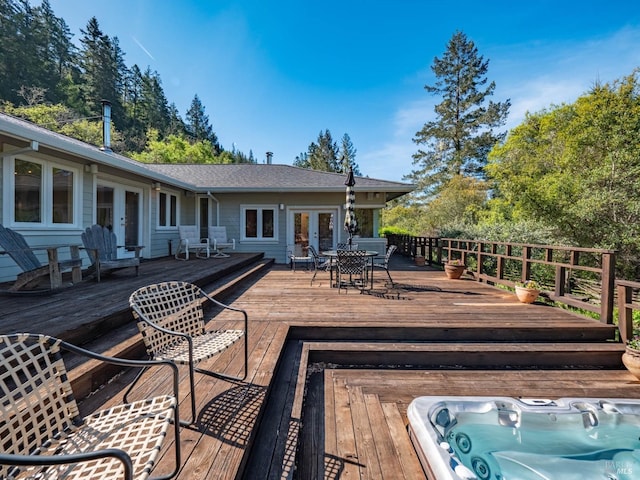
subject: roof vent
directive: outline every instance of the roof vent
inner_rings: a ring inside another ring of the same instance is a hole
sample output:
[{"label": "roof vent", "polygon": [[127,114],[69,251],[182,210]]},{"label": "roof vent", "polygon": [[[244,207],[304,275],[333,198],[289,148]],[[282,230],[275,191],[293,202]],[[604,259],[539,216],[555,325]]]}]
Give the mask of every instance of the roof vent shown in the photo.
[{"label": "roof vent", "polygon": [[266,151],[266,163],[268,164],[272,164],[272,162],[273,152],[268,151],[267,153]]}]

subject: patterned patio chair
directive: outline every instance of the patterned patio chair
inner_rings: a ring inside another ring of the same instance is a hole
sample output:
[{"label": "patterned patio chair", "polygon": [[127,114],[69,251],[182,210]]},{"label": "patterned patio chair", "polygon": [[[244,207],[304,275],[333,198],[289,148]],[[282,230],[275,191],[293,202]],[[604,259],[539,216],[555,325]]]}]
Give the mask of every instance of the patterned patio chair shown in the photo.
[{"label": "patterned patio chair", "polygon": [[[244,380],[247,375],[248,353],[248,317],[246,311],[226,305],[214,299],[197,286],[186,282],[173,281],[149,285],[141,288],[131,294],[129,302],[150,358],[161,360],[169,360],[179,365],[187,365],[189,369],[189,378],[191,399],[192,417],[190,424],[194,424],[196,420],[195,386],[194,371],[220,378],[231,380]],[[235,377],[197,368],[200,362],[215,356],[233,345],[244,337],[244,373],[242,377]],[[220,308],[240,313],[243,319],[243,329],[207,330],[202,304],[207,301]],[[143,369],[125,394],[126,398],[144,371]]]},{"label": "patterned patio chair", "polygon": [[388,248],[383,261],[381,262],[374,260],[372,266],[374,269],[377,268],[384,269],[388,275],[389,281],[392,287],[394,283],[389,271],[389,262],[390,258],[394,253],[397,249],[397,245],[390,245]]},{"label": "patterned patio chair", "polygon": [[358,250],[359,244],[357,243],[352,243],[351,246],[347,243],[338,243],[336,249],[339,250]]},{"label": "patterned patio chair", "polygon": [[337,278],[338,294],[343,287],[346,290],[350,285],[358,288],[362,294],[366,284],[367,265],[368,261],[364,250],[337,250]]},{"label": "patterned patio chair", "polygon": [[331,260],[323,256],[319,255],[316,249],[312,245],[308,245],[308,253],[312,258],[314,269],[314,273],[311,279],[311,286],[317,274],[318,270],[323,270],[328,271],[333,267]]},{"label": "patterned patio chair", "polygon": [[[177,397],[178,393],[178,368],[170,362],[154,362],[105,357],[49,336],[30,334],[0,335],[0,389],[2,397],[0,404],[0,436],[2,443],[0,454],[0,479],[15,479],[19,478],[81,480],[106,479],[146,480],[155,466],[171,422],[174,426],[175,469],[172,473],[156,478],[168,479],[175,476],[181,464]],[[173,374],[173,395],[161,395],[113,407],[81,418],[63,360],[62,350],[125,367],[156,367],[163,365],[171,369]]]},{"label": "patterned patio chair", "polygon": [[188,260],[190,251],[194,251],[198,258],[210,258],[210,244],[208,238],[200,238],[199,233],[199,228],[195,225],[180,225],[178,228],[180,237],[178,246],[175,254],[175,258],[181,260]]}]

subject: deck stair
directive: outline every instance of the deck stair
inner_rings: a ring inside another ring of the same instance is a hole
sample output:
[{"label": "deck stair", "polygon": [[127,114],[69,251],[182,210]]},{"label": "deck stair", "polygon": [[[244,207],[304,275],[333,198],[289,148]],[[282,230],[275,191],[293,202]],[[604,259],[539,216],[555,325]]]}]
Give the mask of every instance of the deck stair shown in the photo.
[{"label": "deck stair", "polygon": [[[86,338],[82,343],[85,347],[109,356],[128,358],[140,358],[145,356],[145,350],[142,339],[139,334],[136,323],[133,319],[128,303],[118,311],[117,316],[122,319],[115,328],[110,331],[108,335],[95,338]],[[270,267],[274,260],[261,257],[253,258],[239,265],[225,269],[213,277],[209,277],[197,282],[201,287],[215,298],[223,302],[244,288]],[[90,361],[79,364],[80,359],[74,358],[65,359],[71,370],[70,374],[73,387],[79,398],[87,394],[99,387],[112,378],[118,371],[113,369],[109,370],[95,362]],[[95,328],[102,328],[99,324]]]}]

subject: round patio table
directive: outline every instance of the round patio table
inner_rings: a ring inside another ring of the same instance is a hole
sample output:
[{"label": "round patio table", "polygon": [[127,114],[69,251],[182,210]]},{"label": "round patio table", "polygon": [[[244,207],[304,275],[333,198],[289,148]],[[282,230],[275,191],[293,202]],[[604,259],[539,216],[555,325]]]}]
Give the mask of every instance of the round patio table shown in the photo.
[{"label": "round patio table", "polygon": [[[371,251],[367,250],[364,255],[370,259],[371,268],[367,269],[371,271],[370,280],[370,285],[373,289],[373,273],[374,269],[373,264],[374,258],[379,255],[377,251]],[[338,250],[330,250],[321,252],[321,256],[322,255],[331,259],[332,266],[334,262],[337,261],[338,254]],[[333,277],[333,268],[330,268],[330,286],[334,288]]]}]

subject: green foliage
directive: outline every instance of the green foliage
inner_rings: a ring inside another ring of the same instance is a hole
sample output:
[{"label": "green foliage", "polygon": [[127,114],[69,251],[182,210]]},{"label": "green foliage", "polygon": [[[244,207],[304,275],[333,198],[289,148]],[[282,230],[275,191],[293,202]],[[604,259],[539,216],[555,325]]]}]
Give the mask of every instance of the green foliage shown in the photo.
[{"label": "green foliage", "polygon": [[423,221],[426,217],[424,214],[424,207],[417,205],[403,205],[397,202],[393,202],[381,211],[381,228],[386,229],[396,229],[403,234],[407,233],[414,236],[429,236],[429,234],[422,225]]},{"label": "green foliage", "polygon": [[144,152],[138,153],[132,153],[131,157],[139,161],[147,163],[169,163],[173,164],[186,163],[219,163],[216,158],[215,152],[210,142],[204,140],[191,143],[183,137],[174,135],[170,135],[163,140],[151,140]]},{"label": "green foliage", "polygon": [[351,141],[349,135],[345,133],[342,138],[341,149],[333,139],[329,130],[327,129],[323,132],[321,131],[318,136],[317,143],[312,142],[309,146],[307,152],[304,152],[297,156],[293,164],[298,167],[329,172],[344,173],[348,172],[350,166],[352,167],[355,175],[357,176],[361,175],[359,168],[355,161],[356,150]]},{"label": "green foliage", "polygon": [[205,108],[197,95],[195,95],[186,116],[186,124],[187,132],[195,142],[204,141],[209,141],[217,154],[220,150],[217,138],[209,122],[209,118],[205,113]]},{"label": "green foliage", "polygon": [[[161,142],[168,136],[184,137],[190,135],[194,146],[187,155],[194,161],[211,161],[209,150],[213,149],[215,158],[219,161],[236,163],[255,162],[252,154],[248,156],[235,150],[225,156],[200,100],[196,94],[187,113],[187,125],[181,118],[175,106],[167,101],[159,74],[147,68],[143,73],[136,64],[129,68],[124,61],[125,53],[121,48],[117,37],[110,37],[102,31],[97,18],[93,16],[80,32],[78,49],[71,41],[72,35],[63,19],[55,16],[48,0],[43,0],[39,6],[32,7],[27,0],[0,0],[0,103],[6,102],[5,111],[30,120],[45,127],[97,145],[102,144],[101,135],[95,135],[100,128],[101,99],[111,101],[113,125],[117,125],[117,130],[112,132],[112,149],[117,152],[142,152],[150,141]],[[174,138],[167,141],[166,152],[160,154],[158,145],[154,144],[151,151],[146,152],[146,157],[175,159],[179,148]],[[53,104],[61,111],[11,110],[14,106],[20,109],[30,107],[45,108]],[[147,132],[154,132],[155,138],[147,138]],[[203,140],[211,145],[200,144]]]},{"label": "green foliage", "polygon": [[394,226],[386,226],[381,228],[380,228],[378,232],[379,236],[383,236],[385,237],[391,235],[410,235],[410,232],[400,227]]},{"label": "green foliage", "polygon": [[[73,111],[61,104],[53,105],[41,105],[15,107],[9,103],[5,102],[0,108],[3,112],[17,117],[24,118],[36,124],[42,125],[51,130],[80,140],[96,146],[102,146],[103,138],[102,123],[79,118]],[[121,145],[122,141],[122,136],[117,130],[114,123],[111,124],[111,135],[112,147]]]},{"label": "green foliage", "polygon": [[495,82],[487,83],[488,62],[480,55],[474,43],[461,32],[456,32],[447,44],[447,48],[442,58],[435,58],[431,68],[437,79],[434,86],[426,85],[425,89],[430,93],[442,96],[442,102],[435,106],[436,120],[426,123],[414,138],[414,142],[421,147],[417,153],[413,155],[414,163],[418,168],[407,177],[419,186],[419,190],[415,193],[428,197],[434,195],[453,178],[460,175],[476,177],[482,177],[488,153],[492,146],[505,136],[502,134],[495,134],[492,129],[504,125],[511,101],[496,103],[489,100],[495,89]]},{"label": "green foliage", "polygon": [[535,114],[528,115],[523,123],[512,131],[504,144],[497,147],[491,152],[487,172],[494,183],[496,194],[520,216],[537,220],[553,227],[567,237],[569,243],[586,247],[617,249],[619,253],[617,269],[622,278],[636,278],[640,273],[640,154],[640,105],[638,71],[612,84],[598,85],[571,105],[563,105]]}]

